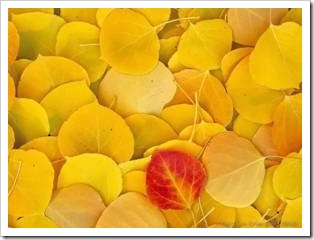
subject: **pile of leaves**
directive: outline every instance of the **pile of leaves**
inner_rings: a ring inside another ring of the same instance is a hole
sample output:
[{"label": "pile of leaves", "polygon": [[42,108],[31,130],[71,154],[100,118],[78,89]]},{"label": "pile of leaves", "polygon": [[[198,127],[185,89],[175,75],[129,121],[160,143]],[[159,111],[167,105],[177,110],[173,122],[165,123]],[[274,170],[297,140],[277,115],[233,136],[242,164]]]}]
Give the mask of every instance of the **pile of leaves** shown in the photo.
[{"label": "pile of leaves", "polygon": [[193,228],[216,227],[302,227],[302,191],[302,9],[222,9],[218,8],[140,9],[62,9],[9,9],[8,35],[9,45],[8,66],[8,151],[8,197],[9,227],[23,228],[28,227],[109,227],[176,227]]}]

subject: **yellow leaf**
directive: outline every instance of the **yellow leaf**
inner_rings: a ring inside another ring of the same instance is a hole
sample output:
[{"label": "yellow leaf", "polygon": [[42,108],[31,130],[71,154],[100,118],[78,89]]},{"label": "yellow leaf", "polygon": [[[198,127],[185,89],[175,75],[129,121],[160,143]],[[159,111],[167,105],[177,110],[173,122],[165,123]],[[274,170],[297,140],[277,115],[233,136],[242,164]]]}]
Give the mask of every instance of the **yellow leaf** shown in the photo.
[{"label": "yellow leaf", "polygon": [[69,59],[63,57],[55,56],[39,56],[36,60],[29,64],[25,69],[21,77],[18,87],[18,97],[24,97],[31,98],[39,102],[45,95],[56,87],[64,83],[75,81],[85,81],[89,86],[89,78],[87,73],[85,69],[75,62]]},{"label": "yellow leaf", "polygon": [[64,20],[68,22],[75,21],[81,21],[88,22],[88,23],[96,25],[96,16],[97,8],[60,8],[60,15]]},{"label": "yellow leaf", "polygon": [[96,14],[97,25],[101,28],[103,23],[106,18],[114,8],[98,8]]},{"label": "yellow leaf", "polygon": [[231,74],[226,84],[227,90],[231,97],[235,108],[244,118],[252,122],[257,123],[264,124],[272,122],[272,116],[274,111],[278,104],[282,101],[283,97],[283,93],[280,91],[270,89],[266,87],[260,85],[255,82],[250,75],[249,70],[249,57],[245,57],[235,68]]},{"label": "yellow leaf", "polygon": [[[165,39],[161,39],[159,40],[160,44],[159,57],[161,62],[165,63],[163,64],[168,64],[169,60],[173,55],[176,51],[177,45],[179,41],[179,36],[175,36]],[[170,65],[169,68],[171,71]]]},{"label": "yellow leaf", "polygon": [[247,45],[254,46],[259,38],[268,27],[271,24],[279,24],[282,17],[287,13],[288,9],[286,8],[229,8],[227,15],[228,23],[231,27],[233,31],[234,41],[243,45]]},{"label": "yellow leaf", "polygon": [[48,217],[54,221],[62,228],[90,228],[94,227],[100,215],[105,208],[105,206],[99,194],[95,189],[90,186],[86,184],[78,183],[67,187],[61,188],[55,191],[53,197],[48,206],[45,213],[47,217]]},{"label": "yellow leaf", "polygon": [[17,57],[19,51],[20,39],[19,34],[16,27],[13,23],[9,21],[8,24],[8,68],[9,70],[11,66]]},{"label": "yellow leaf", "polygon": [[281,23],[285,22],[289,22],[292,21],[297,23],[301,25],[302,25],[302,8],[291,8],[281,20]]},{"label": "yellow leaf", "polygon": [[9,156],[8,168],[9,170],[8,178],[9,183],[8,190],[8,210],[9,214],[17,216],[26,216],[36,214],[43,214],[50,200],[52,192],[54,172],[51,164],[48,158],[42,153],[36,150],[31,150],[27,151],[21,150],[11,150]]},{"label": "yellow leaf", "polygon": [[252,139],[255,134],[261,125],[257,123],[252,122],[246,119],[241,115],[241,114],[237,116],[233,123],[233,131],[239,135],[248,139]]},{"label": "yellow leaf", "polygon": [[19,58],[36,59],[39,54],[44,55],[54,55],[55,51],[56,35],[60,28],[65,22],[61,17],[52,14],[40,12],[30,12],[12,16],[12,21],[15,25],[19,33],[20,37],[20,43]]},{"label": "yellow leaf", "polygon": [[270,88],[279,90],[293,88],[298,88],[302,80],[302,27],[296,23],[292,22],[287,22],[278,26],[272,25],[262,34],[250,56],[250,72],[254,81],[259,84]]},{"label": "yellow leaf", "polygon": [[25,98],[16,98],[12,107],[9,113],[9,123],[14,130],[15,134],[15,144],[17,147],[35,138],[43,136],[47,136],[49,132],[49,123],[48,119],[47,114],[42,106],[38,103],[33,100]]},{"label": "yellow leaf", "polygon": [[123,192],[136,192],[141,193],[144,195],[146,195],[146,172],[142,171],[140,171],[134,170],[136,171],[131,171],[123,175]]},{"label": "yellow leaf", "polygon": [[21,13],[34,12],[41,12],[53,14],[54,12],[54,8],[9,8],[8,10],[9,20],[11,19],[12,15],[21,14]]},{"label": "yellow leaf", "polygon": [[240,228],[266,228],[266,222],[257,210],[251,206],[248,206],[248,207],[236,209],[236,219],[235,226],[233,227]]},{"label": "yellow leaf", "polygon": [[116,163],[110,158],[104,155],[95,153],[87,153],[79,155],[72,157],[67,157],[66,161],[61,170],[58,180],[58,188],[67,187],[75,183],[83,183],[91,185],[95,189],[99,192],[105,204],[109,204],[118,197],[122,190],[122,175],[120,170]]},{"label": "yellow leaf", "polygon": [[135,143],[135,147],[134,151],[133,158],[137,158],[141,157],[144,152],[149,148],[153,146],[158,145],[169,140],[177,137],[176,133],[167,122],[153,115],[145,114],[134,114],[124,119],[130,128],[133,134]]},{"label": "yellow leaf", "polygon": [[232,32],[230,28],[226,22],[220,19],[215,19],[213,20],[207,20],[201,21],[195,24],[190,24],[189,28],[182,34],[178,47],[178,54],[179,60],[184,66],[201,70],[208,70],[220,68],[221,61],[223,57],[227,52],[231,50],[232,38]]},{"label": "yellow leaf", "polygon": [[13,79],[9,73],[8,76],[8,110],[9,112],[12,107],[15,99],[16,92],[15,85],[15,84]]},{"label": "yellow leaf", "polygon": [[187,67],[185,66],[180,62],[179,58],[178,51],[177,51],[173,53],[170,57],[168,61],[168,66],[170,71],[174,73],[177,72],[178,72],[185,69]]},{"label": "yellow leaf", "polygon": [[223,77],[226,82],[231,73],[236,66],[243,58],[247,56],[252,52],[253,48],[247,47],[243,47],[245,48],[238,48],[231,51],[224,55],[224,56],[221,62],[221,68]]},{"label": "yellow leaf", "polygon": [[131,160],[121,163],[118,165],[123,175],[129,172],[137,170],[144,171],[145,171],[151,159],[151,156],[147,156],[149,157],[144,157],[139,159],[135,159]]},{"label": "yellow leaf", "polygon": [[276,194],[273,187],[273,176],[278,166],[273,166],[266,169],[265,175],[260,194],[256,200],[253,205],[262,215],[266,215],[272,217],[277,214],[277,211],[281,203],[281,201]]},{"label": "yellow leaf", "polygon": [[302,162],[301,158],[296,158],[293,156],[289,155],[282,160],[280,164],[275,171],[273,175],[273,186],[276,193],[282,200],[292,200],[302,196]]},{"label": "yellow leaf", "polygon": [[171,10],[169,9],[171,8],[135,8],[131,10],[133,10],[144,15],[151,25],[155,26],[166,22],[169,20]]},{"label": "yellow leaf", "polygon": [[302,226],[302,197],[301,197],[294,200],[289,200],[282,216],[281,221],[280,228],[301,228]]},{"label": "yellow leaf", "polygon": [[89,75],[90,81],[94,82],[101,78],[105,71],[107,67],[107,63],[100,59],[100,48],[98,44],[99,40],[99,34],[100,30],[95,26],[91,24],[84,22],[71,22],[63,25],[60,29],[57,36],[56,47],[56,55],[62,56],[73,60],[82,65]]},{"label": "yellow leaf", "polygon": [[57,228],[59,227],[58,224],[51,219],[44,215],[31,215],[27,216],[22,216],[14,217],[10,216],[8,217],[14,220],[9,221],[10,226],[14,227],[15,228]]},{"label": "yellow leaf", "polygon": [[253,203],[257,198],[260,192],[265,172],[264,165],[264,159],[251,142],[244,138],[238,136],[232,132],[224,132],[214,136],[206,148],[202,158],[204,164],[208,174],[208,181],[206,187],[206,189],[211,196],[217,201],[222,204],[233,207],[246,207]]},{"label": "yellow leaf", "polygon": [[[124,120],[119,115],[108,108],[102,106],[95,102],[84,106],[80,108],[70,116],[66,122],[61,126],[58,137],[58,145],[63,156],[74,156],[79,154],[88,152],[91,153],[102,153],[110,157],[119,163],[129,160],[133,154],[134,150],[134,141],[132,132]],[[79,138],[78,135],[78,128],[79,130]]]},{"label": "yellow leaf", "polygon": [[160,45],[156,31],[146,19],[144,16],[130,9],[113,9],[103,22],[100,34],[100,43],[101,55],[104,60],[117,71],[127,74],[136,75],[141,75],[146,74],[153,70],[158,63]]},{"label": "yellow leaf", "polygon": [[[213,122],[213,121],[211,117],[206,111],[199,107],[198,106],[198,110],[194,105],[188,104],[177,104],[179,105],[174,105],[164,108],[162,112],[161,113],[160,117],[170,124],[175,130],[178,134],[179,133],[186,127],[195,123],[199,123],[202,121],[209,122]],[[196,122],[195,120],[196,117]]]},{"label": "yellow leaf", "polygon": [[285,155],[289,153],[294,151],[298,151],[302,146],[302,93],[290,96],[285,96],[284,100],[279,104],[274,113],[273,117],[272,138],[274,146],[280,155]]},{"label": "yellow leaf", "polygon": [[122,116],[126,116],[137,113],[159,114],[166,103],[167,103],[171,100],[175,93],[176,87],[172,73],[160,62],[153,71],[147,74],[139,76],[133,76],[121,73],[111,68],[106,74],[99,87],[99,99],[100,103],[111,108]]},{"label": "yellow leaf", "polygon": [[95,228],[163,228],[167,227],[166,221],[163,215],[157,207],[155,206],[145,197],[141,193],[129,192],[122,195],[113,202],[104,210],[97,223]]},{"label": "yellow leaf", "polygon": [[[50,135],[58,135],[59,130],[61,126],[68,118],[71,114],[81,107],[92,102],[96,101],[96,98],[92,91],[89,88],[85,81],[75,81],[67,83],[61,85],[52,90],[42,99],[40,103],[46,111],[47,113],[50,125]],[[66,97],[66,102],[65,99],[65,95]]]},{"label": "yellow leaf", "polygon": [[14,146],[15,141],[15,137],[13,128],[9,125],[8,126],[8,150],[11,150]]},{"label": "yellow leaf", "polygon": [[18,86],[20,79],[21,76],[25,69],[32,61],[33,60],[25,59],[19,59],[15,61],[14,60],[13,64],[12,64],[9,72],[12,77],[14,80],[16,86]]},{"label": "yellow leaf", "polygon": [[219,133],[226,131],[225,127],[219,124],[215,123],[211,123],[201,122],[201,123],[190,126],[188,126],[181,131],[178,138],[188,140],[190,139],[197,144],[201,146],[205,146],[209,139]]},{"label": "yellow leaf", "polygon": [[144,154],[144,158],[145,157],[152,155],[155,151],[160,150],[175,150],[187,153],[188,154],[197,158],[199,158],[201,153],[202,153],[202,147],[190,141],[183,140],[179,140],[175,139],[176,140],[171,140],[161,144],[160,145],[149,148]]}]

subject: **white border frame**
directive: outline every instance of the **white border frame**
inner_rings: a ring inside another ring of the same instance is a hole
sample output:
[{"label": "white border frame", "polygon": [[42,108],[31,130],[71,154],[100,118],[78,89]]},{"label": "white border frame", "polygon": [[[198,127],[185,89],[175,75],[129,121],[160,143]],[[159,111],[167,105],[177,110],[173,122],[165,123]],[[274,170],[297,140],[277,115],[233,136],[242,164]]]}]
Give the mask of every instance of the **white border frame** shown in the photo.
[{"label": "white border frame", "polygon": [[[0,10],[1,8],[1,76],[2,80],[1,93],[1,127],[2,131],[1,138],[1,235],[4,236],[310,236],[310,159],[310,88],[311,90],[310,79],[310,1],[81,1],[1,1]],[[7,192],[8,180],[7,175],[8,137],[7,129],[8,117],[8,99],[7,70],[8,49],[7,30],[8,8],[24,8],[37,7],[35,8],[64,7],[88,8],[95,7],[149,7],[153,8],[164,7],[221,7],[236,8],[240,6],[259,8],[264,7],[272,7],[277,8],[281,7],[298,8],[302,8],[303,19],[302,23],[302,55],[303,67],[302,72],[304,81],[302,82],[303,108],[302,130],[303,144],[302,148],[303,162],[303,199],[303,209],[302,213],[303,227],[299,229],[257,228],[247,229],[232,228],[228,229],[213,228],[209,229],[170,229],[88,229],[26,229],[8,228],[8,209]]]}]

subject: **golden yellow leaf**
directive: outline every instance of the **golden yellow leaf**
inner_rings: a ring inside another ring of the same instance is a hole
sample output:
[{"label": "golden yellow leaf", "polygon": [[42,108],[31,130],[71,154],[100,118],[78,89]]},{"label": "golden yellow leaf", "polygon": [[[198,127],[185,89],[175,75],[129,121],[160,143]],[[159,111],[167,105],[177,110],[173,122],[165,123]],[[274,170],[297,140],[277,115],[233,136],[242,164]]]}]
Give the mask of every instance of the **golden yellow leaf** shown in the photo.
[{"label": "golden yellow leaf", "polygon": [[35,138],[43,136],[47,136],[49,132],[49,123],[46,111],[44,109],[41,105],[33,100],[25,98],[16,98],[8,116],[9,123],[12,127],[15,133],[15,146],[19,146]]},{"label": "golden yellow leaf", "polygon": [[53,14],[54,13],[54,9],[52,8],[9,8],[8,10],[9,20],[11,19],[12,15],[21,14],[21,13],[34,12],[41,12]]},{"label": "golden yellow leaf", "polygon": [[178,57],[180,62],[185,66],[201,70],[208,70],[220,68],[221,61],[223,57],[227,52],[231,50],[232,38],[232,32],[228,24],[224,20],[218,19],[211,20],[207,20],[201,21],[195,24],[195,25],[191,23],[186,31],[182,35],[178,47]]},{"label": "golden yellow leaf", "polygon": [[139,159],[135,159],[131,160],[121,163],[118,165],[123,175],[129,172],[137,170],[144,171],[145,171],[151,159],[151,156],[147,156]]},{"label": "golden yellow leaf", "polygon": [[167,22],[170,16],[170,12],[171,12],[170,8],[135,8],[131,10],[133,10],[144,15],[149,22],[150,22],[150,24],[154,26]]},{"label": "golden yellow leaf", "polygon": [[272,140],[274,145],[276,149],[280,155],[284,156],[291,152],[295,151],[299,151],[302,146],[302,93],[294,95],[286,96],[276,109],[273,115]]},{"label": "golden yellow leaf", "polygon": [[14,61],[9,71],[10,74],[14,80],[16,86],[18,86],[20,79],[21,76],[25,69],[32,61],[33,60],[25,59],[19,59],[15,61]]},{"label": "golden yellow leaf", "polygon": [[105,208],[102,198],[96,190],[90,186],[86,184],[78,183],[67,187],[61,188],[55,191],[53,196],[45,212],[46,216],[56,222],[60,227],[65,228],[90,228],[94,227],[100,215]]},{"label": "golden yellow leaf", "polygon": [[94,82],[101,78],[105,71],[107,67],[107,63],[100,59],[100,48],[98,44],[99,40],[99,34],[100,30],[95,26],[91,24],[84,22],[71,22],[63,25],[60,29],[57,35],[56,48],[56,55],[62,56],[73,60],[80,64],[88,72],[89,76],[91,82]]},{"label": "golden yellow leaf", "polygon": [[124,119],[130,128],[133,134],[135,143],[135,147],[134,151],[133,158],[138,158],[142,156],[145,151],[149,148],[153,146],[158,145],[171,139],[175,139],[177,136],[176,132],[173,129],[167,122],[153,115],[140,113],[138,114],[134,114]]},{"label": "golden yellow leaf", "polygon": [[139,75],[146,74],[153,70],[158,63],[159,51],[160,46],[156,30],[143,15],[132,10],[124,8],[125,9],[113,9],[110,13],[104,20],[101,28],[100,37],[100,46],[102,58],[114,69],[122,73],[134,75]]},{"label": "golden yellow leaf", "polygon": [[160,62],[150,73],[138,76],[134,76],[121,73],[111,68],[106,74],[99,87],[99,102],[104,105],[110,107],[122,116],[126,116],[137,113],[159,114],[164,106],[166,104],[173,98],[176,88],[173,75],[165,65]]},{"label": "golden yellow leaf", "polygon": [[177,51],[173,53],[170,57],[168,61],[168,66],[170,71],[174,73],[177,72],[178,72],[185,69],[187,67],[185,66],[180,62],[179,58],[178,51]]},{"label": "golden yellow leaf", "polygon": [[8,76],[8,110],[9,112],[12,107],[15,99],[16,92],[15,85],[15,84],[13,79],[9,73]]},{"label": "golden yellow leaf", "polygon": [[187,104],[179,104],[175,105],[172,105],[165,108],[163,110],[160,115],[160,117],[170,124],[177,133],[179,133],[186,127],[194,124],[194,122],[196,123],[200,123],[201,121],[208,122],[213,122],[213,120],[209,114],[203,109],[199,107],[197,109],[195,105]]},{"label": "golden yellow leaf", "polygon": [[289,200],[283,214],[281,219],[280,228],[301,228],[302,226],[302,197],[300,197],[294,200]]},{"label": "golden yellow leaf", "polygon": [[26,216],[9,216],[9,225],[15,228],[56,228],[60,227],[58,224],[51,219],[44,215],[30,215]]},{"label": "golden yellow leaf", "polygon": [[[52,90],[42,99],[40,103],[46,111],[48,116],[50,127],[50,135],[58,135],[59,130],[62,124],[67,120],[70,115],[81,107],[92,102],[96,101],[96,97],[93,93],[89,88],[85,81],[75,81],[73,82],[65,83],[59,86]],[[66,96],[66,100],[65,102],[64,96]]]},{"label": "golden yellow leaf", "polygon": [[114,8],[98,8],[96,14],[97,25],[101,28],[103,23],[105,19]]},{"label": "golden yellow leaf", "polygon": [[237,116],[233,123],[233,131],[239,135],[239,136],[244,137],[248,139],[252,139],[255,134],[258,130],[261,125],[257,123],[252,122],[246,119],[245,119],[241,114]]},{"label": "golden yellow leaf", "polygon": [[104,155],[95,153],[85,153],[72,157],[66,157],[66,161],[61,170],[59,175],[58,182],[58,188],[68,187],[69,186],[76,183],[83,183],[88,184],[98,191],[106,205],[112,202],[118,197],[122,190],[122,175],[120,170],[116,163],[110,158]]},{"label": "golden yellow leaf", "polygon": [[[167,65],[170,59],[176,51],[178,42],[179,42],[179,36],[175,36],[165,39],[161,39],[159,40],[160,44],[159,57],[160,61]],[[169,68],[171,71],[170,65]]]},{"label": "golden yellow leaf", "polygon": [[19,51],[20,39],[19,34],[16,27],[13,23],[9,21],[8,24],[8,68],[9,70],[11,66],[17,57]]},{"label": "golden yellow leaf", "polygon": [[11,150],[9,155],[8,168],[9,172],[8,177],[9,184],[8,189],[8,210],[9,214],[17,216],[25,216],[37,214],[43,214],[50,200],[52,192],[54,173],[53,168],[48,158],[42,153],[36,150],[31,150],[27,151],[21,150]]},{"label": "golden yellow leaf", "polygon": [[281,20],[281,23],[285,22],[289,22],[292,21],[297,23],[301,25],[302,25],[302,8],[291,8]]},{"label": "golden yellow leaf", "polygon": [[292,22],[287,22],[278,26],[274,25],[270,25],[268,29],[262,34],[250,56],[250,72],[254,81],[259,84],[270,88],[279,90],[293,88],[298,88],[302,80],[302,28],[299,24]]},{"label": "golden yellow leaf", "polygon": [[155,206],[143,195],[139,193],[129,192],[122,195],[113,202],[104,210],[97,223],[95,228],[163,228],[167,227],[166,221],[163,215],[157,207]]},{"label": "golden yellow leaf", "polygon": [[[124,120],[115,112],[94,102],[81,107],[69,117],[67,121],[61,126],[58,137],[58,145],[63,156],[74,156],[83,153],[102,153],[110,157],[119,163],[129,160],[133,154],[134,150],[134,140],[132,132]],[[77,136],[79,128],[80,137]]]},{"label": "golden yellow leaf", "polygon": [[96,25],[96,16],[97,8],[60,8],[60,15],[64,20],[68,22],[77,21],[81,21],[88,22],[88,23]]},{"label": "golden yellow leaf", "polygon": [[134,170],[136,171],[131,171],[123,175],[123,192],[136,192],[141,193],[144,195],[146,195],[146,172],[142,171]]},{"label": "golden yellow leaf", "polygon": [[249,71],[249,57],[245,57],[235,68],[231,74],[226,84],[227,91],[230,95],[233,101],[234,106],[237,111],[246,119],[252,122],[263,124],[272,122],[272,116],[277,105],[282,101],[284,94],[280,91],[270,89],[266,87],[260,85],[255,82],[252,78]]},{"label": "golden yellow leaf", "polygon": [[242,208],[237,208],[236,211],[236,221],[234,227],[239,228],[266,228],[266,221],[254,207],[250,206]]},{"label": "golden yellow leaf", "polygon": [[15,141],[15,137],[13,128],[9,125],[8,126],[8,150],[9,150],[13,149]]},{"label": "golden yellow leaf", "polygon": [[56,87],[64,83],[76,81],[85,81],[89,86],[89,78],[87,73],[85,69],[77,63],[69,59],[63,57],[57,56],[39,56],[36,60],[29,64],[25,69],[21,77],[18,87],[18,97],[24,97],[31,98],[39,102],[45,95]]},{"label": "golden yellow leaf", "polygon": [[207,181],[206,189],[211,196],[218,202],[227,206],[236,207],[246,207],[253,203],[257,198],[260,192],[264,177],[265,172],[264,163],[264,159],[252,143],[246,139],[238,136],[232,132],[225,132],[216,135],[212,138],[205,150],[202,159],[208,174],[208,183]]},{"label": "golden yellow leaf", "polygon": [[246,45],[254,46],[259,38],[268,27],[269,25],[274,24],[279,24],[282,17],[287,13],[288,9],[286,8],[229,8],[227,15],[228,23],[231,27],[233,31],[234,41],[241,44]]},{"label": "golden yellow leaf", "polygon": [[15,25],[19,33],[20,39],[20,49],[18,54],[19,58],[36,59],[39,54],[48,56],[55,54],[55,50],[56,36],[61,26],[65,23],[64,19],[58,16],[52,14],[40,12],[29,12],[12,16],[12,21]]}]

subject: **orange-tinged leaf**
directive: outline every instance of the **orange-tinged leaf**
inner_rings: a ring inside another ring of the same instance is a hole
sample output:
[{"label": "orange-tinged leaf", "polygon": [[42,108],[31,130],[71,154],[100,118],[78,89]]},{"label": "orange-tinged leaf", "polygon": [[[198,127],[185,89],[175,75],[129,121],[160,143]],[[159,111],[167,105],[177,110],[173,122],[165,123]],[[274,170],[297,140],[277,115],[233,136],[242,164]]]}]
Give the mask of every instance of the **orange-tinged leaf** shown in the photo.
[{"label": "orange-tinged leaf", "polygon": [[128,192],[120,196],[105,209],[99,219],[96,225],[96,228],[163,228],[167,227],[166,221],[163,215],[158,208],[151,203],[145,196],[139,193],[133,192]]},{"label": "orange-tinged leaf", "polygon": [[267,29],[270,24],[279,24],[282,17],[288,12],[288,8],[230,8],[227,14],[228,24],[232,27],[233,33],[234,41],[241,44],[246,45],[254,46],[262,33]]},{"label": "orange-tinged leaf", "polygon": [[147,168],[146,183],[147,189],[147,195],[151,202],[163,209],[190,209],[194,201],[198,198],[206,180],[206,175],[205,168],[199,160],[183,152],[167,150],[161,150],[156,152],[152,155],[152,159]]},{"label": "orange-tinged leaf", "polygon": [[144,16],[130,9],[123,8],[125,9],[113,9],[103,21],[100,34],[100,41],[101,57],[114,69],[125,74],[138,75],[146,74],[153,70],[158,63],[160,43],[155,29]]},{"label": "orange-tinged leaf", "polygon": [[299,151],[302,146],[302,93],[285,97],[284,100],[279,104],[275,111],[273,115],[273,119],[272,136],[273,143],[280,155],[284,156],[291,152],[295,151]]},{"label": "orange-tinged leaf", "polygon": [[264,159],[252,143],[246,139],[238,136],[232,132],[224,132],[213,137],[206,148],[202,158],[208,174],[208,179],[206,189],[211,196],[218,202],[231,207],[246,207],[253,203],[257,198],[260,192],[264,177],[265,172],[264,163]]},{"label": "orange-tinged leaf", "polygon": [[97,191],[93,188],[86,184],[78,183],[67,187],[61,188],[55,191],[51,200],[45,212],[45,215],[57,223],[60,227],[65,228],[89,228],[94,227],[98,219],[105,207],[101,197]]},{"label": "orange-tinged leaf", "polygon": [[249,57],[245,57],[235,68],[231,74],[226,84],[227,91],[230,95],[233,101],[234,106],[237,111],[246,119],[253,122],[258,123],[264,124],[272,122],[272,116],[274,111],[278,104],[282,101],[283,97],[283,93],[281,91],[273,90],[258,84],[253,80],[250,74],[249,69]]},{"label": "orange-tinged leaf", "polygon": [[19,39],[19,35],[17,30],[15,26],[12,22],[9,21],[8,24],[8,68],[10,69],[11,66],[17,57],[19,49],[19,43],[20,45]]},{"label": "orange-tinged leaf", "polygon": [[270,88],[280,90],[292,88],[298,88],[302,80],[302,26],[293,22],[287,22],[278,26],[276,25],[272,25],[262,34],[250,56],[250,72],[254,81],[259,84]]}]

